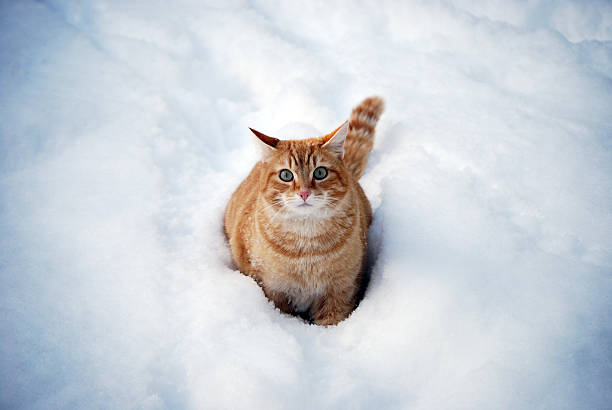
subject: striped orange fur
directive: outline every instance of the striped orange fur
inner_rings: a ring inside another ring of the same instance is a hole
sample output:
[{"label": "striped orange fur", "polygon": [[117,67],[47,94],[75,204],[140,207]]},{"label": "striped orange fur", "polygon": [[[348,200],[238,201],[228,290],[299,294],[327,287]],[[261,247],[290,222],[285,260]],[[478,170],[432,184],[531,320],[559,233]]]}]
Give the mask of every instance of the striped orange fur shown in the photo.
[{"label": "striped orange fur", "polygon": [[373,145],[374,129],[383,109],[383,100],[372,96],[353,109],[350,120],[328,135],[304,140],[279,140],[254,130],[263,151],[262,158],[232,195],[225,212],[224,227],[234,261],[241,272],[254,278],[263,289],[265,294],[281,310],[288,313],[308,313],[315,324],[333,325],[346,318],[354,308],[366,257],[368,228],[371,222],[371,207],[358,181],[365,168],[368,155]]}]

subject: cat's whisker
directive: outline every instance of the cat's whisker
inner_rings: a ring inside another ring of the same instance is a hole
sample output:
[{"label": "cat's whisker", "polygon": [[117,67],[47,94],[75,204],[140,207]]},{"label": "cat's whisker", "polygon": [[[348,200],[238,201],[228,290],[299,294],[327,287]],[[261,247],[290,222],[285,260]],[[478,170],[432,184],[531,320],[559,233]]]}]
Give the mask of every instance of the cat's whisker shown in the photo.
[{"label": "cat's whisker", "polygon": [[273,221],[280,213],[283,209],[284,208],[280,208],[280,209],[276,211],[274,215],[268,220],[268,222],[265,227],[268,228],[269,226]]},{"label": "cat's whisker", "polygon": [[282,206],[283,202],[282,198],[277,196],[269,203],[262,201],[264,202],[262,206],[255,211],[258,212],[262,212],[266,210],[275,206],[280,205]]},{"label": "cat's whisker", "polygon": [[279,201],[275,201],[270,204],[260,207],[262,208],[257,209],[257,212],[262,212],[268,209],[278,205],[282,205],[282,200],[277,200]]},{"label": "cat's whisker", "polygon": [[336,198],[323,198],[322,200],[325,207],[333,209],[336,209],[338,205],[338,201],[340,201]]},{"label": "cat's whisker", "polygon": [[276,201],[275,200],[275,205],[281,205],[278,210],[275,211],[273,215],[269,218],[267,223],[266,225],[266,229],[274,220],[275,218],[281,214],[281,211],[284,211],[287,204],[285,199],[281,198]]}]

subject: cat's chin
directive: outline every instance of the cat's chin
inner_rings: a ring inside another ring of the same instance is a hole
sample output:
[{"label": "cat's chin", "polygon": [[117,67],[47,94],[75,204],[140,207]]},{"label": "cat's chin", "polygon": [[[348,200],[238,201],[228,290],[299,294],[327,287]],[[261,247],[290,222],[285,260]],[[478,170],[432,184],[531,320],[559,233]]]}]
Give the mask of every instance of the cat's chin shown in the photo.
[{"label": "cat's chin", "polygon": [[299,205],[298,205],[291,208],[290,213],[300,215],[309,215],[315,213],[318,209],[319,208],[315,206],[310,204],[304,203]]},{"label": "cat's chin", "polygon": [[290,208],[287,213],[287,216],[291,219],[317,219],[326,218],[330,216],[328,212],[324,209],[319,206],[304,203]]}]

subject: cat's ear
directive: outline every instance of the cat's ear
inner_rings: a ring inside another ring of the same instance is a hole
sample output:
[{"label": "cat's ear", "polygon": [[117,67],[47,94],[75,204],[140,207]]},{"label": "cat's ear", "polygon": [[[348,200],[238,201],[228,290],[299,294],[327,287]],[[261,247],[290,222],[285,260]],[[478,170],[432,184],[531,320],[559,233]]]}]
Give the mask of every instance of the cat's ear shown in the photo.
[{"label": "cat's ear", "polygon": [[276,138],[270,137],[256,130],[249,128],[253,134],[257,137],[258,145],[262,154],[262,157],[265,159],[272,155],[276,152],[276,147],[280,140]]},{"label": "cat's ear", "polygon": [[349,121],[347,121],[331,133],[321,138],[324,142],[322,147],[325,148],[338,156],[339,159],[342,159],[344,155],[344,145],[349,128]]}]

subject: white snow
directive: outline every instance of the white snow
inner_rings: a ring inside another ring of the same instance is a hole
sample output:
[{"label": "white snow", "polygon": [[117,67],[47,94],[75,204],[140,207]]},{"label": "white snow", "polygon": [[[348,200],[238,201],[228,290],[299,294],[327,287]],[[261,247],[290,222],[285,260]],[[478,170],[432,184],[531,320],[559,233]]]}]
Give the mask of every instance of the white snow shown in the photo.
[{"label": "white snow", "polygon": [[[191,408],[604,409],[612,403],[612,9],[607,1],[367,1],[363,2],[209,1],[138,2],[53,0],[0,2],[0,408]],[[253,281],[232,269],[222,230],[222,214],[228,198],[258,157],[249,126],[267,134],[333,130],[348,118],[352,106],[374,93],[385,98],[387,104],[367,170],[361,181],[376,213],[371,233],[373,264],[371,283],[359,308],[337,327],[321,328],[277,312]]]}]

